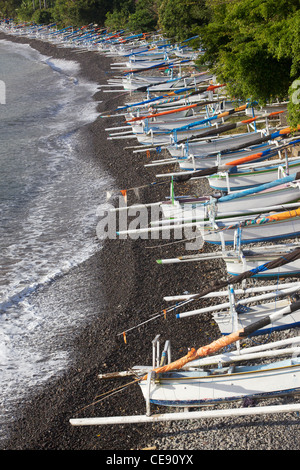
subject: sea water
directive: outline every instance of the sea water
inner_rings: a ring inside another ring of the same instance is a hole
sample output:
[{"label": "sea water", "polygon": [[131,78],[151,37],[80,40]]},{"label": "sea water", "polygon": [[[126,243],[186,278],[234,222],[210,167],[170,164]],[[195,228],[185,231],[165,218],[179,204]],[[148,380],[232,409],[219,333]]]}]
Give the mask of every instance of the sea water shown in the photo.
[{"label": "sea water", "polygon": [[99,250],[99,241],[96,236],[97,207],[104,203],[106,190],[111,188],[112,182],[88,154],[88,149],[80,139],[82,127],[96,119],[98,103],[92,98],[97,90],[97,84],[84,81],[79,75],[80,63],[45,57],[28,45],[0,40],[0,79],[5,85],[5,103],[0,105],[0,206],[1,214],[0,237],[1,268],[0,285],[0,377],[1,387],[0,410],[0,439],[7,438],[6,425],[15,419],[14,407],[47,381],[65,369],[69,361],[69,351],[64,349],[63,343],[56,348],[58,336],[68,336],[68,329],[79,328],[89,320],[89,312],[84,310],[84,301],[78,308],[73,300],[72,285],[60,297],[54,295],[43,298],[45,286],[52,285]]}]

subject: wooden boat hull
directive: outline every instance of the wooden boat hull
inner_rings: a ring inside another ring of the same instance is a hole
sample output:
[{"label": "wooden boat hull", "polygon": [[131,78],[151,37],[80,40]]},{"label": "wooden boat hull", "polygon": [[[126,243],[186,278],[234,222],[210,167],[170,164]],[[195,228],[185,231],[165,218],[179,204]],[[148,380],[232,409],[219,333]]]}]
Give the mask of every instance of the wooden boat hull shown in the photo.
[{"label": "wooden boat hull", "polygon": [[[230,201],[218,202],[216,204],[217,215],[222,216],[223,214],[231,212],[242,213],[246,210],[251,209],[257,209],[258,213],[261,207],[269,207],[289,203],[296,201],[300,198],[300,194],[299,187],[288,184],[284,185],[280,185],[269,190],[247,195]],[[202,217],[204,214],[204,204],[209,202],[209,197],[190,200],[175,201],[174,204],[167,202],[162,202],[161,207],[163,216],[167,219],[172,218],[177,218],[181,217],[187,220],[191,220],[196,217]]]},{"label": "wooden boat hull", "polygon": [[[267,315],[274,313],[279,310],[286,307],[289,303],[289,299],[282,299],[274,302],[270,302],[256,306],[249,307],[243,306],[238,310],[237,319],[238,324],[236,326],[232,313],[229,311],[217,312],[212,315],[219,328],[222,335],[226,335],[230,334],[238,328],[244,328],[254,322],[259,320]],[[256,331],[250,336],[257,336],[263,334],[269,334],[275,331],[280,331],[300,326],[300,311],[298,310]]]},{"label": "wooden boat hull", "polygon": [[[277,179],[280,178],[278,165],[259,168],[253,168],[253,170],[241,170],[234,173],[221,174],[213,175],[208,177],[208,181],[211,188],[220,191],[228,191],[228,182],[231,191],[248,189],[261,184],[265,184]],[[297,173],[300,169],[300,160],[297,160],[289,163],[289,171],[292,173]]]},{"label": "wooden boat hull", "polygon": [[246,151],[242,151],[227,153],[222,155],[218,161],[217,155],[211,156],[205,156],[205,153],[201,156],[195,156],[191,155],[179,162],[179,166],[181,171],[187,171],[202,170],[210,168],[216,165],[224,165],[233,161],[237,159],[246,157],[261,152],[272,149],[274,149],[274,156],[277,149],[272,145],[262,145],[264,146],[255,147],[251,149]]},{"label": "wooden boat hull", "polygon": [[155,132],[164,132],[171,131],[177,128],[182,125],[182,126],[186,125],[191,124],[205,118],[205,115],[199,116],[193,115],[195,116],[190,116],[182,118],[173,119],[165,120],[166,121],[158,120],[144,121],[140,124],[138,120],[136,124],[131,124],[131,127],[134,134],[143,134],[151,129]]},{"label": "wooden boat hull", "polygon": [[[247,226],[242,228],[240,239],[242,244],[254,243],[258,242],[275,240],[291,238],[291,239],[300,236],[300,217],[291,217],[293,218],[282,220],[269,222],[269,223],[261,225],[257,224]],[[236,234],[236,229],[234,228],[227,229],[220,232],[209,232],[209,226],[206,226],[202,234],[203,237],[206,242],[219,245],[222,243],[221,236],[223,237],[225,245],[234,245]],[[226,226],[223,223],[218,225],[220,228],[229,227],[229,222]]]},{"label": "wooden boat hull", "polygon": [[[227,271],[229,275],[235,276],[247,271],[256,269],[259,266],[263,265],[268,262],[272,261],[278,258],[281,255],[275,253],[271,255],[265,254],[247,254],[243,253],[242,256],[223,255],[223,258],[225,262]],[[295,276],[300,276],[300,260],[298,259],[278,268],[272,269],[257,273],[252,276],[254,278],[273,278]],[[283,251],[282,255],[283,257],[285,253]]]},{"label": "wooden boat hull", "polygon": [[168,147],[168,151],[171,156],[178,158],[184,156],[187,148],[189,153],[190,152],[195,155],[205,155],[215,153],[232,148],[233,148],[244,143],[246,148],[247,147],[251,146],[251,142],[254,142],[258,139],[264,135],[260,131],[256,132],[250,132],[239,134],[235,136],[219,137],[214,137],[210,139],[204,140],[200,142],[190,142],[187,147],[183,145],[181,146],[172,146]]},{"label": "wooden boat hull", "polygon": [[[300,363],[298,358],[259,366],[249,367],[237,366],[232,372],[230,368],[214,369],[206,372],[202,369],[200,372],[194,371],[176,371],[168,373],[160,374],[155,382],[151,383],[150,392],[150,403],[163,406],[190,407],[199,406],[211,403],[228,402],[248,398],[259,398],[291,394],[300,390]],[[146,400],[148,396],[147,384],[146,381],[141,381],[140,386]]]}]

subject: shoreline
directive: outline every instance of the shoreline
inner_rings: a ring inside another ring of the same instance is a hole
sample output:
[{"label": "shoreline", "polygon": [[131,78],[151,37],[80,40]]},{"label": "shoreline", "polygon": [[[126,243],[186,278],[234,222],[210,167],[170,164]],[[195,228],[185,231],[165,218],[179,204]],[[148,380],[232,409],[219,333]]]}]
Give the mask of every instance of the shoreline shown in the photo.
[{"label": "shoreline", "polygon": [[[57,282],[73,282],[76,274],[83,270],[89,275],[90,282],[86,287],[87,293],[95,302],[99,301],[99,315],[76,336],[71,345],[72,364],[61,377],[50,382],[27,403],[22,403],[16,413],[19,417],[11,428],[11,436],[4,444],[3,450],[137,450],[152,447],[156,449],[186,449],[217,450],[225,443],[229,449],[280,449],[290,441],[290,449],[299,449],[298,435],[299,425],[297,419],[279,418],[277,428],[276,417],[251,417],[233,421],[229,419],[191,423],[147,424],[74,428],[69,423],[69,419],[79,417],[109,416],[145,413],[145,403],[138,386],[133,386],[96,404],[102,393],[124,384],[123,380],[100,381],[97,376],[100,372],[111,372],[124,370],[136,364],[151,364],[152,356],[151,341],[157,334],[161,334],[161,344],[170,339],[173,358],[186,354],[188,347],[197,347],[219,337],[219,331],[209,315],[177,321],[173,312],[127,334],[127,345],[118,333],[141,323],[164,308],[163,296],[187,291],[195,293],[200,287],[225,275],[225,268],[220,260],[210,260],[201,264],[157,265],[155,260],[161,257],[179,256],[185,252],[183,243],[165,246],[166,240],[105,240],[99,252]],[[115,119],[99,119],[82,129],[90,146],[95,149],[93,157],[114,180],[119,189],[144,185],[155,180],[155,170],[144,168],[147,157],[143,154],[135,154],[130,150],[124,150],[127,144],[126,140],[108,141],[105,128],[117,124]],[[28,44],[45,55],[80,62],[82,76],[101,85],[106,83],[111,60],[95,52],[78,53],[75,49],[63,49],[35,39],[21,38],[0,33],[0,38]],[[156,186],[140,190],[140,203],[156,202],[164,198],[168,191],[165,186]],[[99,105],[99,112],[106,111],[123,102],[125,94],[117,100],[115,95],[98,91],[94,98],[103,101]],[[205,193],[209,188],[204,179],[201,190]],[[265,434],[265,441],[260,437],[262,430]]]}]

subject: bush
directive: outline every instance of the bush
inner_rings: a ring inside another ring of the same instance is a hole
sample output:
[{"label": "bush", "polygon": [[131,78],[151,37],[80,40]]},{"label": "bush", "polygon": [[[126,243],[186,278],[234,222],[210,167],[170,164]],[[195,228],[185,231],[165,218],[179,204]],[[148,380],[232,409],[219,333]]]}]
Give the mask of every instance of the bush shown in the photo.
[{"label": "bush", "polygon": [[37,24],[45,24],[47,25],[53,22],[52,10],[50,9],[43,9],[39,10],[38,8],[33,14],[31,20]]},{"label": "bush", "polygon": [[24,0],[20,6],[16,11],[17,11],[17,19],[20,21],[30,21],[34,12],[32,1],[26,1]]},{"label": "bush", "polygon": [[293,128],[296,128],[300,123],[300,76],[299,78],[295,80],[292,84],[289,89],[289,98],[290,100],[288,104],[288,121],[289,125]]}]

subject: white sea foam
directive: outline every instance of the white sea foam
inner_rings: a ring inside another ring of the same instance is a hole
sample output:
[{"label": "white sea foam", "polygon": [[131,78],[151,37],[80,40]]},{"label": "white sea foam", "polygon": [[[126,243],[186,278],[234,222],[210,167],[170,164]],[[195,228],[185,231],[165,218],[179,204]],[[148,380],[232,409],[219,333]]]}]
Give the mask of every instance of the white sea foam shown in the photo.
[{"label": "white sea foam", "polygon": [[77,74],[80,72],[80,64],[77,62],[70,60],[60,59],[49,58],[45,59],[45,61],[52,69],[58,72],[66,74],[70,76],[70,75]]},{"label": "white sea foam", "polygon": [[[26,45],[0,41],[0,73],[5,70],[8,81],[8,98],[6,108],[0,108],[0,138],[5,137],[5,143],[0,150],[0,186],[2,194],[2,226],[0,230],[0,240],[4,274],[0,281],[0,377],[1,383],[0,416],[0,439],[6,437],[6,424],[14,420],[14,406],[35,389],[66,369],[69,362],[69,352],[65,345],[71,333],[84,326],[92,314],[85,305],[84,279],[80,296],[70,284],[65,291],[55,291],[56,283],[100,249],[96,235],[97,207],[104,202],[107,189],[112,191],[113,181],[89,158],[87,146],[82,142],[80,128],[96,119],[98,102],[93,99],[98,84],[85,81],[80,75],[80,65],[74,61],[58,60],[44,56]],[[9,67],[15,63],[23,69]],[[27,68],[24,61],[31,61]]]}]

